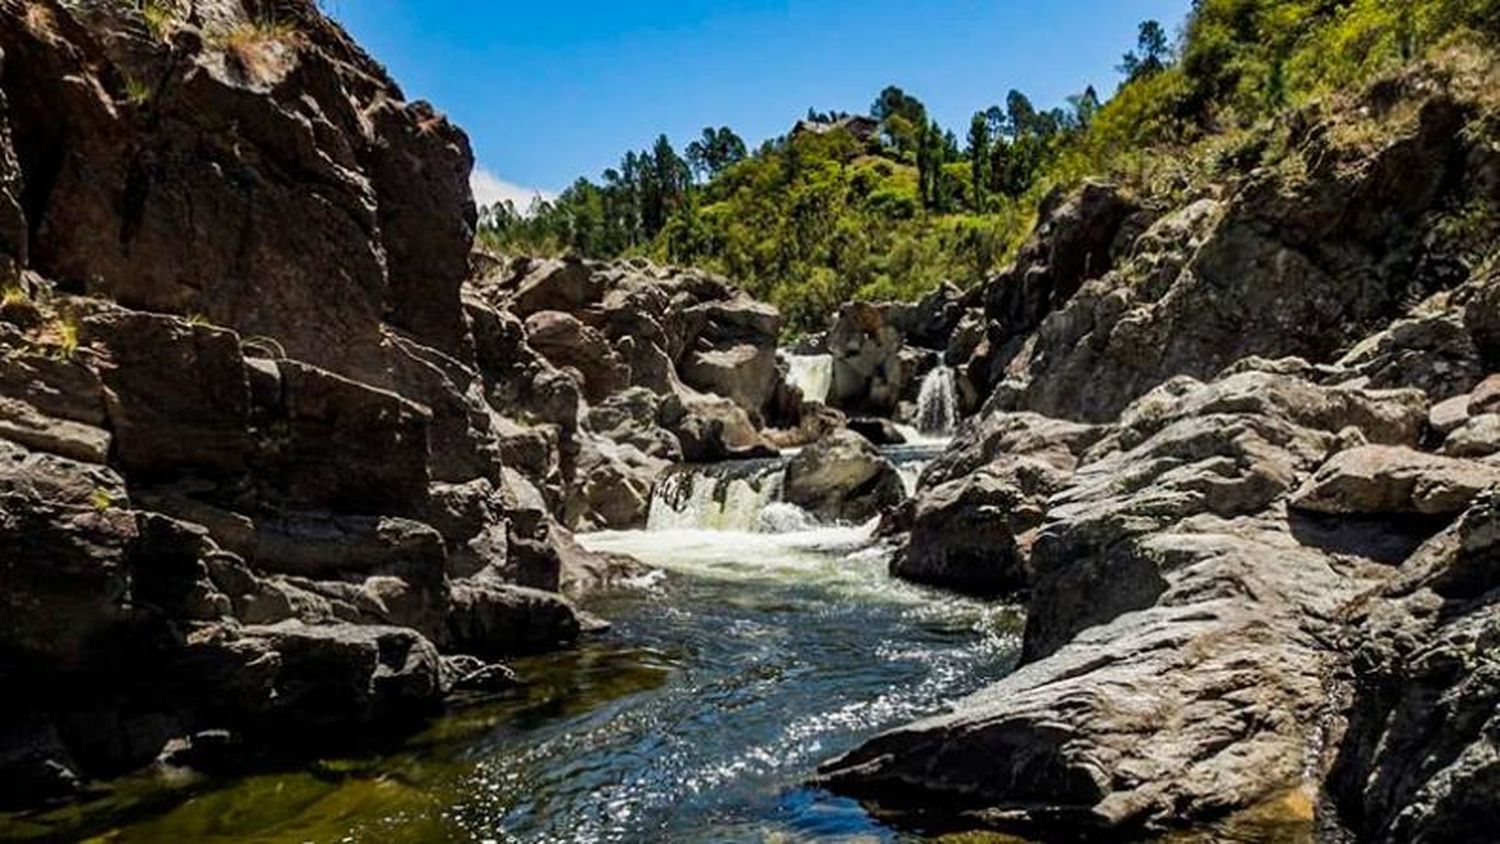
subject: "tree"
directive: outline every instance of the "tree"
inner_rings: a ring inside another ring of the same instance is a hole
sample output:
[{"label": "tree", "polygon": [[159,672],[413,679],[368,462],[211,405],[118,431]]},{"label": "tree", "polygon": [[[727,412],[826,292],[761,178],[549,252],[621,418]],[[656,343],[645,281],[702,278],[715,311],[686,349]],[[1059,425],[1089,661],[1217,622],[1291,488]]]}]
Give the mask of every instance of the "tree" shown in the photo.
[{"label": "tree", "polygon": [[985,206],[984,197],[989,181],[990,153],[991,141],[989,120],[984,112],[976,112],[972,116],[967,140],[968,144],[966,154],[969,160],[971,172],[971,205],[975,211],[982,211]]},{"label": "tree", "polygon": [[1091,125],[1101,106],[1096,90],[1090,85],[1080,94],[1074,95],[1068,98],[1068,103],[1073,108],[1072,121],[1074,127],[1080,130],[1086,130]]},{"label": "tree", "polygon": [[701,138],[689,144],[685,150],[686,158],[694,173],[706,179],[713,179],[725,168],[745,158],[748,151],[743,140],[735,133],[727,127],[704,127]]},{"label": "tree", "polygon": [[1140,23],[1136,50],[1126,53],[1117,69],[1125,75],[1127,83],[1152,76],[1165,69],[1171,58],[1171,51],[1166,33],[1160,23],[1154,20],[1148,20]]},{"label": "tree", "polygon": [[1007,94],[1005,111],[1010,137],[1017,138],[1033,133],[1036,127],[1036,110],[1027,96],[1018,90],[1013,89]]},{"label": "tree", "polygon": [[881,121],[888,144],[900,154],[907,155],[916,152],[920,159],[921,154],[919,146],[923,139],[927,123],[927,111],[921,101],[895,86],[886,86],[872,105],[870,115]]}]

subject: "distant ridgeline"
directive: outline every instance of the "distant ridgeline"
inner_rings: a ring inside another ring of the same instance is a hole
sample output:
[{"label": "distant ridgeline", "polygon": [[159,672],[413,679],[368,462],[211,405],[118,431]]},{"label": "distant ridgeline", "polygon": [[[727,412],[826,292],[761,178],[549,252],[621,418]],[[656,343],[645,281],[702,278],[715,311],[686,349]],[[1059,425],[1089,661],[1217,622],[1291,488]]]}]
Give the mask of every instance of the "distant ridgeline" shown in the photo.
[{"label": "distant ridgeline", "polygon": [[1110,179],[1145,199],[1178,200],[1208,183],[1231,181],[1274,156],[1282,117],[1333,90],[1359,82],[1458,37],[1493,38],[1500,29],[1500,0],[1197,0],[1174,45],[1159,22],[1141,23],[1136,46],[1118,65],[1124,80],[1112,97],[1102,103],[1093,86],[1051,110],[1038,110],[1020,90],[974,115],[962,139],[932,120],[921,100],[893,86],[882,91],[866,116],[810,111],[787,135],[767,141],[752,154],[731,128],[708,128],[679,155],[664,134],[646,151],[628,153],[597,182],[581,178],[554,200],[520,210],[507,202],[483,209],[479,242],[502,252],[553,254],[567,252],[604,258],[635,254],[722,272],[781,309],[790,332],[821,329],[837,303],[852,299],[911,299],[947,280],[970,286],[1004,265],[1033,226],[1039,204],[1050,191],[1091,178]]}]

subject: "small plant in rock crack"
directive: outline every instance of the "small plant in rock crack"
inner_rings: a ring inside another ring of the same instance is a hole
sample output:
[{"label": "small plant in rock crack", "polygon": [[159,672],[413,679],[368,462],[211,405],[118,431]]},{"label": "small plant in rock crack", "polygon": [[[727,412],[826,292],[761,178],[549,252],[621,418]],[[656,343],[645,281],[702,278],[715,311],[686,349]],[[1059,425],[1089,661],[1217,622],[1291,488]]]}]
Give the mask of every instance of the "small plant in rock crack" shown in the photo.
[{"label": "small plant in rock crack", "polygon": [[127,76],[124,82],[125,100],[130,104],[137,107],[142,106],[149,102],[154,94],[150,85],[144,80],[137,77]]},{"label": "small plant in rock crack", "polygon": [[137,5],[148,32],[154,40],[163,42],[167,41],[177,26],[177,18],[176,11],[172,4],[163,0],[141,0]]}]

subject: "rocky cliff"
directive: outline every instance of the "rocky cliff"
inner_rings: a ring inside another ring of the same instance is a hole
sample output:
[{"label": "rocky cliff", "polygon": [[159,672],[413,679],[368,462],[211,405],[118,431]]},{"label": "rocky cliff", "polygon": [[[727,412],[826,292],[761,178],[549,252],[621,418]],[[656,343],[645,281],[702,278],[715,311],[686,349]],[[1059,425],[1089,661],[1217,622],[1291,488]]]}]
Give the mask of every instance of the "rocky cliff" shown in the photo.
[{"label": "rocky cliff", "polygon": [[930,829],[987,827],[1051,838],[1134,836],[1247,816],[1279,835],[1314,823],[1323,835],[1366,841],[1483,841],[1499,804],[1500,580],[1494,541],[1500,442],[1495,435],[1496,333],[1500,174],[1496,59],[1488,51],[1457,46],[1439,59],[1298,113],[1254,140],[1241,161],[1174,195],[1131,196],[1103,184],[1053,199],[1016,264],[959,302],[966,309],[948,352],[983,407],[923,478],[892,573],[975,593],[1022,597],[1029,607],[1020,669],[945,713],[884,734],[824,767],[821,782]]},{"label": "rocky cliff", "polygon": [[637,569],[633,561],[586,553],[568,528],[625,527],[644,521],[654,475],[669,461],[770,452],[762,428],[797,424],[801,398],[787,393],[774,355],[780,316],[713,276],[632,265],[497,260],[470,254],[475,214],[467,183],[472,160],[465,135],[427,104],[413,101],[310,0],[169,0],[145,4],[0,1],[0,558],[1,803],[27,806],[164,758],[318,744],[411,727],[439,708],[449,692],[507,682],[502,657],[567,645],[594,623],[567,600]]}]

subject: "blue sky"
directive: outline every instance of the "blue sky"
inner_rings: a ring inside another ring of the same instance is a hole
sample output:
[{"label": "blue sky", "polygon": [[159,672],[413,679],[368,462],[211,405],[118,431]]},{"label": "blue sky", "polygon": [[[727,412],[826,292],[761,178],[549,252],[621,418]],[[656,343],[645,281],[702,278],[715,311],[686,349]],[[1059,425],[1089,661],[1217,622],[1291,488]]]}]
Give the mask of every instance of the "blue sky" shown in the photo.
[{"label": "blue sky", "polygon": [[1051,107],[1092,82],[1104,96],[1115,88],[1118,57],[1133,44],[1138,21],[1155,17],[1175,33],[1191,0],[786,0],[523,2],[465,0],[324,0],[323,4],[396,77],[409,98],[429,99],[468,131],[476,151],[476,198],[515,197],[523,208],[532,191],[555,192],[582,175],[595,177],[628,149],[644,148],[662,131],[680,148],[708,125],[729,125],[751,145],[783,133],[809,108],[865,112],[882,86],[895,83],[924,100],[936,118],[961,136],[973,111],[1002,101],[1011,87],[1025,91],[1038,106]]}]

